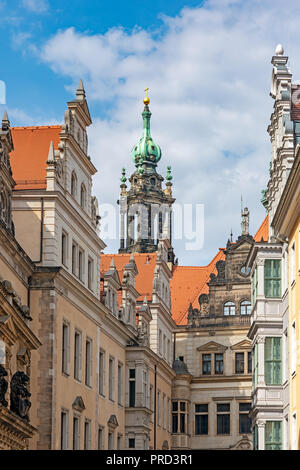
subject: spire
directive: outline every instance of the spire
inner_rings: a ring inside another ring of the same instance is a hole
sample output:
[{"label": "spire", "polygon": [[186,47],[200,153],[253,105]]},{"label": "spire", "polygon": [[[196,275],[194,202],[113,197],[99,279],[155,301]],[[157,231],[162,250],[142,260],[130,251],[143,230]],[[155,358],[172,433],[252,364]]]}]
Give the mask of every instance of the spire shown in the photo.
[{"label": "spire", "polygon": [[78,87],[76,91],[76,98],[79,100],[84,100],[86,97],[85,91],[82,80],[80,78],[80,81]]},{"label": "spire", "polygon": [[[133,148],[131,154],[133,160],[138,170],[139,174],[143,174],[145,169],[146,168],[150,169],[154,169],[161,158],[161,150],[159,146],[154,142],[151,136],[150,129],[150,125],[151,113],[149,107],[150,100],[147,94],[143,101],[144,103],[144,109],[142,113],[143,123],[143,131],[142,136],[137,144]],[[146,92],[149,90],[146,88]]]},{"label": "spire", "polygon": [[50,144],[49,150],[47,163],[52,162],[54,162],[55,158],[54,150],[53,141],[51,141]]},{"label": "spire", "polygon": [[110,265],[111,266],[109,267],[114,269],[116,266],[115,267],[114,257],[112,257]]},{"label": "spire", "polygon": [[5,111],[4,114],[2,121],[2,130],[7,130],[10,126],[10,122],[8,116],[7,111]]}]

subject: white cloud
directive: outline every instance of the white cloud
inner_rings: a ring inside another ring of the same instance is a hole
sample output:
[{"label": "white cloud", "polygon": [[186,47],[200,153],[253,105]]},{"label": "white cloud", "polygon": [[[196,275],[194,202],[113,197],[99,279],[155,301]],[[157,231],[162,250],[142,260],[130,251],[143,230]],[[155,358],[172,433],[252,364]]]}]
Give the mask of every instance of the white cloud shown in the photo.
[{"label": "white cloud", "polygon": [[94,116],[94,123],[89,132],[90,142],[90,154],[99,171],[94,182],[95,190],[100,202],[115,202],[119,195],[119,180],[122,165],[130,175],[134,169],[130,156],[131,149],[141,135],[141,116],[143,91],[146,85],[150,87],[152,119],[152,135],[162,148],[163,154],[158,170],[165,177],[167,164],[172,164],[174,191],[177,202],[205,203],[205,246],[200,252],[185,252],[182,244],[176,242],[176,250],[180,263],[195,264],[208,262],[219,246],[225,246],[231,227],[236,238],[240,232],[240,194],[251,213],[250,229],[254,234],[265,214],[260,202],[260,192],[266,185],[270,155],[270,145],[266,130],[273,103],[269,95],[271,72],[270,60],[277,43],[281,41],[292,58],[295,79],[300,78],[300,64],[296,65],[299,8],[298,0],[290,0],[288,10],[283,0],[248,0],[207,0],[203,7],[183,9],[177,17],[162,17],[163,29],[152,33],[138,28],[128,32],[120,28],[114,28],[101,35],[80,34],[73,28],[60,31],[45,44],[40,55],[56,73],[71,78],[75,88],[79,78],[84,78],[89,101],[104,107],[106,119]]},{"label": "white cloud", "polygon": [[22,5],[27,9],[35,13],[42,13],[48,10],[49,7],[48,2],[47,0],[22,0]]}]

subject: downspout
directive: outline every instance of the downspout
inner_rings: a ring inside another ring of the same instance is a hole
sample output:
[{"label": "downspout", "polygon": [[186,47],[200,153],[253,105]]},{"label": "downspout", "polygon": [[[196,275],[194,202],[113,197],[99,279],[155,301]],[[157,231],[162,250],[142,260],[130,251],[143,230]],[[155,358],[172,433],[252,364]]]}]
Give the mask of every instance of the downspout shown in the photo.
[{"label": "downspout", "polygon": [[155,451],[156,449],[156,434],[157,418],[157,414],[156,410],[157,404],[157,366],[155,363],[154,370],[155,368],[154,375],[154,441],[153,446]]}]

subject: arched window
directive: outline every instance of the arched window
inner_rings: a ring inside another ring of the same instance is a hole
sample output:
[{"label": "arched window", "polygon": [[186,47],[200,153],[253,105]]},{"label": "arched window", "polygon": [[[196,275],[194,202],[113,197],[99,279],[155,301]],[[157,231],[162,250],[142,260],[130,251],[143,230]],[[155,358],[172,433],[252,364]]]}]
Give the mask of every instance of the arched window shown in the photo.
[{"label": "arched window", "polygon": [[240,313],[242,315],[250,315],[251,313],[251,302],[247,300],[245,300],[241,302],[241,306]]},{"label": "arched window", "polygon": [[80,203],[83,208],[85,208],[86,204],[86,189],[84,184],[82,182],[81,186],[80,199]]},{"label": "arched window", "polygon": [[233,302],[229,301],[224,304],[224,315],[227,316],[231,316],[235,315],[235,304]]},{"label": "arched window", "polygon": [[77,177],[75,171],[73,171],[71,177],[71,195],[74,197],[76,197],[77,191]]}]

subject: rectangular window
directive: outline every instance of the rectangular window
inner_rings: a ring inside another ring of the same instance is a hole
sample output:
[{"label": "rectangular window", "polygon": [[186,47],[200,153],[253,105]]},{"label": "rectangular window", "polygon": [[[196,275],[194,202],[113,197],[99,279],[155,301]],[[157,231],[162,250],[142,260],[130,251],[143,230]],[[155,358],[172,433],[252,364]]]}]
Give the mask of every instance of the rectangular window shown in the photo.
[{"label": "rectangular window", "polygon": [[166,403],[166,398],[164,394],[163,397],[163,401],[162,399],[163,404],[162,408],[163,418],[163,427],[165,430],[166,424],[165,415],[166,411],[165,407]]},{"label": "rectangular window", "polygon": [[122,436],[120,433],[117,438],[117,449],[120,450],[122,449]]},{"label": "rectangular window", "polygon": [[236,353],[235,356],[235,373],[238,374],[243,374],[244,372],[244,354],[243,352],[241,353]]},{"label": "rectangular window", "polygon": [[135,407],[135,369],[129,369],[129,407]]},{"label": "rectangular window", "polygon": [[110,357],[109,360],[109,399],[113,401],[114,401],[114,392],[115,374],[115,361],[113,357]]},{"label": "rectangular window", "polygon": [[248,363],[248,373],[252,373],[252,355],[251,351],[247,353]]},{"label": "rectangular window", "polygon": [[98,430],[98,450],[103,450],[104,444],[104,431],[102,427],[99,427]]},{"label": "rectangular window", "polygon": [[203,354],[202,357],[202,374],[205,375],[210,375],[211,373],[211,354]]},{"label": "rectangular window", "polygon": [[134,449],[135,447],[135,439],[133,438],[129,438],[129,440],[128,445],[129,449]]},{"label": "rectangular window", "polygon": [[88,287],[91,291],[93,288],[93,262],[89,257],[88,262]]},{"label": "rectangular window", "polygon": [[61,411],[61,450],[67,450],[68,448],[68,412],[66,411]]},{"label": "rectangular window", "polygon": [[215,354],[215,374],[223,374],[224,370],[223,353],[219,354]]},{"label": "rectangular window", "polygon": [[178,402],[172,402],[172,433],[178,433]]},{"label": "rectangular window", "polygon": [[290,250],[290,270],[291,268],[290,275],[290,281],[291,285],[295,280],[296,278],[296,263],[295,246],[295,242],[293,242],[293,243]]},{"label": "rectangular window", "polygon": [[254,348],[253,357],[253,370],[252,375],[253,387],[253,391],[256,388],[258,379],[258,344],[255,344]]},{"label": "rectangular window", "polygon": [[84,450],[90,450],[91,448],[91,421],[89,420],[85,420],[84,427]]},{"label": "rectangular window", "polygon": [[75,276],[76,274],[76,269],[77,265],[76,261],[77,257],[77,245],[74,243],[72,243],[72,272]]},{"label": "rectangular window", "polygon": [[61,261],[64,266],[67,266],[67,248],[68,250],[67,241],[67,234],[64,232],[62,232],[61,243]]},{"label": "rectangular window", "polygon": [[230,404],[217,404],[217,434],[219,435],[223,435],[230,434]]},{"label": "rectangular window", "polygon": [[159,332],[159,354],[162,355],[162,333],[160,329]]},{"label": "rectangular window", "polygon": [[281,370],[281,337],[265,337],[265,381],[266,385],[279,385],[282,383]]},{"label": "rectangular window", "polygon": [[68,323],[64,322],[63,321],[62,330],[62,372],[66,374],[69,374],[69,363],[70,335],[70,327]]},{"label": "rectangular window", "polygon": [[80,419],[78,416],[74,416],[73,419],[73,450],[80,450]]},{"label": "rectangular window", "polygon": [[161,405],[160,403],[161,395],[160,391],[158,391],[157,396],[157,423],[159,427],[161,424]]},{"label": "rectangular window", "polygon": [[81,353],[82,345],[82,336],[80,332],[79,331],[75,331],[74,344],[74,378],[80,381],[81,381],[81,369],[82,351]]},{"label": "rectangular window", "polygon": [[168,397],[167,402],[167,431],[170,432],[170,400]]},{"label": "rectangular window", "polygon": [[108,432],[108,450],[113,450],[114,448],[114,436],[113,432],[109,431],[111,432]]},{"label": "rectangular window", "polygon": [[104,350],[100,350],[99,353],[99,394],[103,396],[105,396],[105,352]]},{"label": "rectangular window", "polygon": [[81,281],[83,280],[84,270],[84,253],[82,249],[79,249],[78,258],[78,276]]},{"label": "rectangular window", "polygon": [[258,428],[256,424],[253,429],[253,450],[258,450]]},{"label": "rectangular window", "polygon": [[92,344],[91,340],[87,339],[86,342],[86,358],[85,379],[85,383],[87,386],[91,386],[92,380]]},{"label": "rectangular window", "polygon": [[292,324],[291,335],[291,372],[293,375],[296,371],[296,359],[297,351],[296,328],[296,323],[294,320]]},{"label": "rectangular window", "polygon": [[281,421],[267,421],[265,425],[265,450],[281,450],[282,448],[282,440]]},{"label": "rectangular window", "polygon": [[146,371],[143,371],[143,390],[144,406],[147,407],[148,405],[148,376]]},{"label": "rectangular window", "polygon": [[123,389],[123,366],[119,361],[118,366],[118,404],[122,405],[123,401],[122,399]]},{"label": "rectangular window", "polygon": [[281,298],[281,260],[276,260],[266,259],[264,265],[264,289],[265,297],[270,298]]},{"label": "rectangular window", "polygon": [[208,404],[195,404],[195,434],[198,435],[207,435],[208,433]]},{"label": "rectangular window", "polygon": [[249,418],[249,414],[251,407],[251,403],[239,403],[239,433],[242,434],[250,434],[251,432],[251,419]]}]

